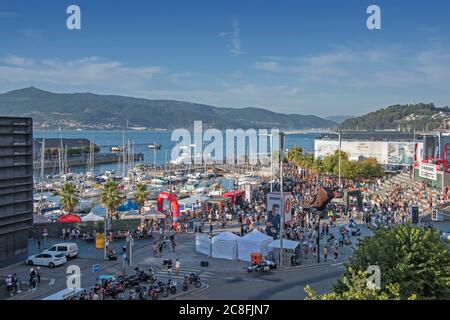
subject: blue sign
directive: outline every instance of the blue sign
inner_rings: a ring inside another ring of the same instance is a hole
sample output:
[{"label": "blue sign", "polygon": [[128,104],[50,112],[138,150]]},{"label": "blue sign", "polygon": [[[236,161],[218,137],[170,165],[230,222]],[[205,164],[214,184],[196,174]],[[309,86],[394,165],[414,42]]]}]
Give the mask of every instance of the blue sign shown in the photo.
[{"label": "blue sign", "polygon": [[99,264],[96,264],[92,265],[92,271],[93,273],[101,271],[100,270],[100,266]]}]

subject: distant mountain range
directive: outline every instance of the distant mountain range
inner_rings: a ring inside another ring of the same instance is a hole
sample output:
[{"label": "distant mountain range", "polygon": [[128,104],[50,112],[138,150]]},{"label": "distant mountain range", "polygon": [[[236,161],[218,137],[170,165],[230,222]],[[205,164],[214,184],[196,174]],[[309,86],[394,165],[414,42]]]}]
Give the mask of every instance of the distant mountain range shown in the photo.
[{"label": "distant mountain range", "polygon": [[434,130],[445,126],[449,129],[450,111],[450,107],[437,107],[432,103],[427,104],[419,103],[420,104],[397,105],[390,106],[362,116],[349,119],[345,121],[338,126],[338,130],[395,130],[411,132],[416,131],[423,131]]},{"label": "distant mountain range", "polygon": [[293,129],[332,128],[337,126],[336,122],[311,115],[285,114],[277,113],[259,108],[220,108],[208,105],[172,100],[154,100],[111,95],[101,95],[89,93],[80,93],[66,94],[52,93],[31,87],[0,94],[0,114],[6,116],[24,116],[33,117],[36,127],[45,128],[102,128],[107,129],[122,128],[126,126],[137,128],[162,129],[187,128],[192,127],[194,120],[202,120],[205,126],[221,129],[228,128],[268,128]]},{"label": "distant mountain range", "polygon": [[344,115],[340,116],[328,116],[324,118],[331,121],[333,121],[339,124],[349,119],[354,117],[355,116],[347,115]]}]

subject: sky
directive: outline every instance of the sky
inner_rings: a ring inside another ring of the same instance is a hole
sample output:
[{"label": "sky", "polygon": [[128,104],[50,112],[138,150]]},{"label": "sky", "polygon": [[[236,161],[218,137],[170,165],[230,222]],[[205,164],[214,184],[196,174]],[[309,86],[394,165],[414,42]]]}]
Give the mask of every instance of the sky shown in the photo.
[{"label": "sky", "polygon": [[[202,103],[223,107],[260,107],[283,113],[310,114],[319,116],[360,115],[389,105],[431,101],[440,107],[450,105],[450,1],[434,0],[391,0],[387,1],[345,0],[151,0],[71,0],[0,0],[0,93],[31,86],[55,92],[90,92],[102,94],[114,94],[155,99],[171,99]],[[81,30],[69,30],[66,25],[68,5],[77,4],[81,10]],[[381,8],[381,30],[368,30],[366,23],[368,6],[374,4]]]}]

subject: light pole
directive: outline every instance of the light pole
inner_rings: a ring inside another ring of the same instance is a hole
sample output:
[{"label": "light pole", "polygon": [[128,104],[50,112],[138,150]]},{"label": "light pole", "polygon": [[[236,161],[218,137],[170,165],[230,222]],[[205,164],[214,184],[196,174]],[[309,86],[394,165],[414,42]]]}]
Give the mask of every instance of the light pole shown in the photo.
[{"label": "light pole", "polygon": [[280,209],[281,213],[280,230],[280,267],[284,266],[283,265],[283,243],[284,231],[285,209],[285,204],[283,179],[283,175],[284,147],[284,140],[285,136],[282,132],[280,136],[281,142],[281,146],[280,151],[281,149],[280,158],[280,192],[281,204]]},{"label": "light pole", "polygon": [[339,179],[339,188],[341,184],[341,134],[339,131],[338,135],[339,141],[339,157],[338,163]]},{"label": "light pole", "polygon": [[270,192],[273,192],[273,182],[272,182],[274,174],[273,173],[273,134],[271,133],[269,134],[259,134],[259,136],[269,136],[270,138],[270,165],[271,173],[270,188]]},{"label": "light pole", "polygon": [[317,263],[320,263],[320,213],[319,211],[318,215],[316,210],[317,222]]},{"label": "light pole", "polygon": [[280,165],[280,192],[281,204],[280,209],[281,213],[280,230],[280,267],[284,266],[283,265],[283,246],[284,226],[284,215],[285,217],[284,206],[285,202],[283,188],[283,161],[281,158]]}]

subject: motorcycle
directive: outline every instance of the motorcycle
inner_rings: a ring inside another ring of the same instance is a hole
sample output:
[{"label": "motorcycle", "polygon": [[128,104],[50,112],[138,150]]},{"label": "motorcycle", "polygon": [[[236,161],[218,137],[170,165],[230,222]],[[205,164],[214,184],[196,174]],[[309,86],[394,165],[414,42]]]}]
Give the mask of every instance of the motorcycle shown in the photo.
[{"label": "motorcycle", "polygon": [[145,282],[153,283],[156,281],[156,277],[154,273],[153,272],[152,268],[149,268],[148,272],[139,270],[138,266],[136,269],[135,267],[136,275],[139,277],[140,281]]},{"label": "motorcycle", "polygon": [[270,270],[270,266],[267,263],[263,262],[259,264],[255,264],[249,267],[248,267],[247,271],[250,273],[251,272],[268,272]]},{"label": "motorcycle", "polygon": [[135,288],[135,290],[137,294],[137,298],[140,300],[146,300],[148,295],[148,291],[147,287],[143,286],[139,286]]},{"label": "motorcycle", "polygon": [[176,294],[177,288],[176,289],[177,283],[177,282],[171,279],[169,279],[166,286],[168,293],[169,291],[172,295]]},{"label": "motorcycle", "polygon": [[189,277],[187,276],[185,276],[184,279],[183,285],[183,289],[181,290],[186,291],[187,291],[190,283],[189,281]]},{"label": "motorcycle", "polygon": [[201,286],[201,280],[199,275],[195,273],[191,273],[189,277],[189,283],[191,284],[193,283],[196,288],[200,288]]},{"label": "motorcycle", "polygon": [[148,291],[148,295],[151,296],[152,300],[157,300],[159,298],[160,288],[158,285],[152,285],[149,289]]},{"label": "motorcycle", "polygon": [[158,288],[159,286],[160,293],[162,297],[168,297],[169,291],[168,293],[168,289],[166,283],[159,281],[158,284]]}]

